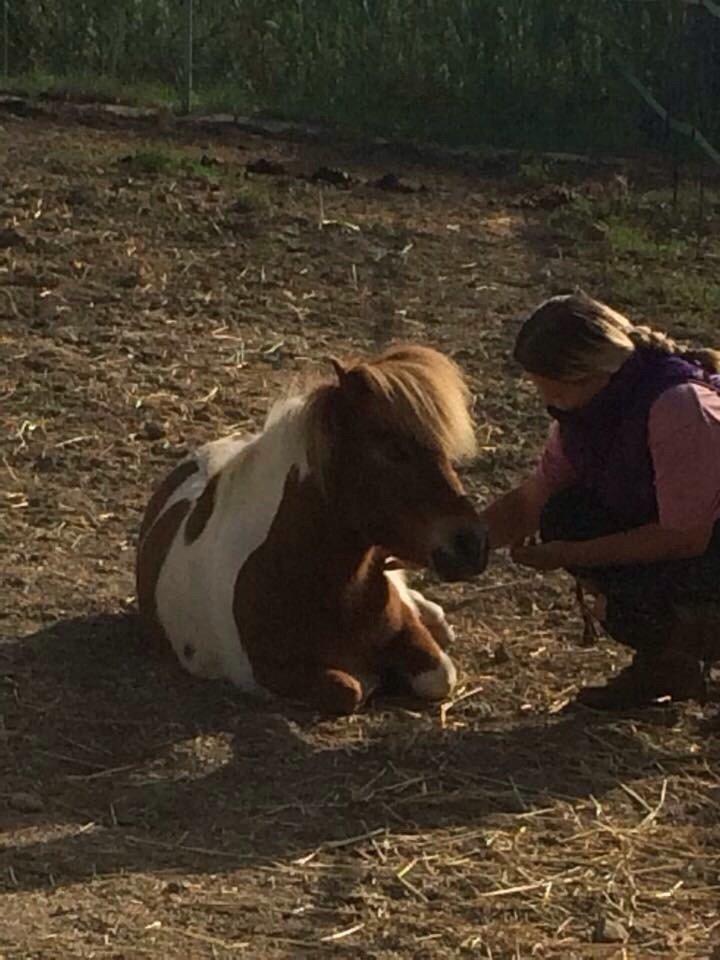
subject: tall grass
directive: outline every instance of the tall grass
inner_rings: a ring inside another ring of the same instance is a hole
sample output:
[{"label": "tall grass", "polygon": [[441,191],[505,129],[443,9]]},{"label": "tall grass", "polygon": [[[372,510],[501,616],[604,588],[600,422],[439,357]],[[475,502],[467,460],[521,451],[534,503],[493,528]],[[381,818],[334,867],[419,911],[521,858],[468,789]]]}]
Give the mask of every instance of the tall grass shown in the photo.
[{"label": "tall grass", "polygon": [[[561,148],[618,148],[665,136],[620,76],[613,56],[618,53],[673,113],[698,125],[708,137],[720,135],[720,22],[702,8],[675,0],[501,0],[277,0],[195,0],[195,76],[199,97],[243,106],[249,104],[291,115],[336,120],[376,131],[418,135],[458,143],[482,142]],[[149,82],[179,85],[183,69],[183,4],[178,0],[40,0],[28,4],[10,0],[11,70],[15,74],[42,70],[56,77],[96,74],[123,83]]]}]

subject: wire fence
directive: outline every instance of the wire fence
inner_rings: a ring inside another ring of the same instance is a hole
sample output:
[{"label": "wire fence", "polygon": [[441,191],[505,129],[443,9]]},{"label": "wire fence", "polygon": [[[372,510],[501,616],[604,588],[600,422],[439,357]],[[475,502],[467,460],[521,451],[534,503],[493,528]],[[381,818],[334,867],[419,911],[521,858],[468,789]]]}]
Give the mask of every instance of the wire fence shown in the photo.
[{"label": "wire fence", "polygon": [[106,87],[159,84],[171,89],[179,107],[187,112],[192,106],[271,110],[289,117],[339,121],[384,133],[395,132],[454,142],[555,148],[616,149],[687,136],[717,162],[713,143],[720,141],[720,3],[710,0],[490,0],[273,0],[103,0],[2,0],[3,68],[8,84],[32,80],[97,90],[100,79]]}]

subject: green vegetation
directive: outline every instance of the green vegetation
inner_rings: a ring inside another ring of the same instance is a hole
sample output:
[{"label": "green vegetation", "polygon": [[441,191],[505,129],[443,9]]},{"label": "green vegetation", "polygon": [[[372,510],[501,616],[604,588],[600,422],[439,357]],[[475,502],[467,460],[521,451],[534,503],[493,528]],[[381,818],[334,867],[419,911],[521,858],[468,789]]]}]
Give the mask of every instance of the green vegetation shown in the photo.
[{"label": "green vegetation", "polygon": [[93,75],[89,72],[67,73],[55,76],[44,70],[38,69],[15,76],[5,85],[14,91],[28,96],[47,95],[61,97],[91,97],[95,102],[122,103],[132,105],[162,106],[173,107],[177,102],[177,91],[170,85],[155,81],[138,80],[131,82],[125,82],[114,77]]},{"label": "green vegetation", "polygon": [[[711,140],[720,138],[720,59],[717,52],[720,25],[704,7],[675,0],[648,3],[641,0],[505,0],[283,0],[204,0],[195,3],[195,75],[198,106],[238,110],[263,109],[287,116],[336,121],[362,130],[450,142],[608,151],[665,139],[666,133],[618,71],[618,56],[676,116],[695,123]],[[184,41],[183,4],[175,0],[48,0],[32,4],[9,4],[10,70],[14,77],[30,77],[36,88],[67,89],[164,102],[182,86]]]},{"label": "green vegetation", "polygon": [[674,196],[672,189],[635,190],[624,181],[615,181],[595,193],[570,190],[570,201],[549,212],[546,222],[564,257],[573,258],[577,280],[602,293],[605,298],[621,305],[651,304],[667,313],[669,326],[681,335],[684,325],[693,330],[699,317],[713,317],[713,327],[707,334],[711,340],[717,339],[716,318],[720,312],[720,190],[702,189],[697,182],[687,181]]},{"label": "green vegetation", "polygon": [[217,176],[217,168],[187,155],[180,151],[168,149],[149,148],[143,150],[139,150],[121,160],[127,167],[128,171],[137,175],[188,175],[212,177]]},{"label": "green vegetation", "polygon": [[168,177],[178,179],[192,177],[223,181],[224,186],[232,191],[232,213],[237,216],[268,215],[272,206],[269,192],[265,184],[244,178],[244,173],[234,165],[227,168],[217,158],[201,154],[191,148],[176,148],[152,143],[127,155],[114,157],[111,161],[133,177],[159,179]]}]

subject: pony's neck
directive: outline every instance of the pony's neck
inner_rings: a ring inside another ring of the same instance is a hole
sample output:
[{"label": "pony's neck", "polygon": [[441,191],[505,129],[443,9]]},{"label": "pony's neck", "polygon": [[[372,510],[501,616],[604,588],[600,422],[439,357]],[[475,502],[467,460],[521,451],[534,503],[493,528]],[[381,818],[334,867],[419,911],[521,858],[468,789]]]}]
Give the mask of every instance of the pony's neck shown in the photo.
[{"label": "pony's neck", "polygon": [[305,434],[306,398],[298,397],[278,402],[271,409],[261,433],[255,435],[247,445],[240,447],[234,455],[229,458],[224,468],[229,479],[228,488],[241,491],[244,496],[248,480],[264,495],[275,489],[280,490],[290,469],[297,468],[304,477],[308,471],[307,444]]},{"label": "pony's neck", "polygon": [[310,588],[314,581],[329,590],[343,589],[349,585],[376,579],[383,575],[385,551],[371,544],[347,524],[343,511],[334,505],[332,494],[324,491],[322,479],[312,472],[308,452],[309,435],[307,419],[313,394],[279,402],[271,410],[263,431],[250,448],[241,451],[229,464],[229,475],[226,489],[230,498],[237,496],[244,503],[230,506],[229,510],[246,509],[248,483],[257,493],[258,497],[269,505],[268,532],[265,544],[275,557],[279,571],[285,568],[288,559],[292,558],[292,577],[304,577]]},{"label": "pony's neck", "polygon": [[347,525],[340,511],[333,509],[333,502],[322,491],[314,476],[309,474],[302,478],[296,470],[291,470],[286,481],[283,498],[273,527],[277,527],[284,549],[295,556],[298,562],[306,568],[309,576],[315,582],[338,588],[365,581],[369,578],[383,573],[385,553]]}]

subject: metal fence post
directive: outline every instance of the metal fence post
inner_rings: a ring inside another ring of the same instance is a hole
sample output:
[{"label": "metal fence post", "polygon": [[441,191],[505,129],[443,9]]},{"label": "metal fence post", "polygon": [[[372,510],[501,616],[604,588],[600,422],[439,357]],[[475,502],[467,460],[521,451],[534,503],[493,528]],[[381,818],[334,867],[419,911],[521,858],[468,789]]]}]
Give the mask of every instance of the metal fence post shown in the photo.
[{"label": "metal fence post", "polygon": [[193,0],[185,0],[185,71],[182,110],[185,115],[190,113],[192,104],[193,82]]},{"label": "metal fence post", "polygon": [[6,80],[9,76],[9,0],[3,0],[3,75]]}]

